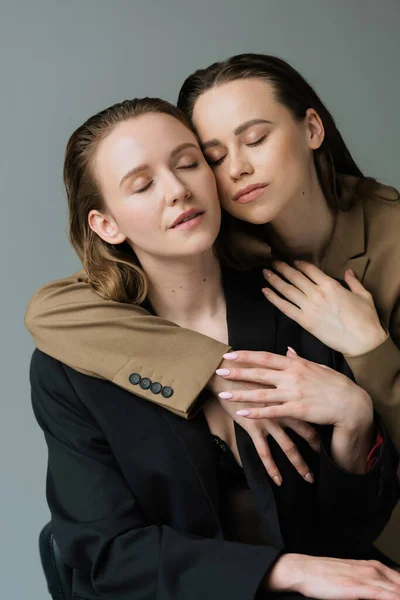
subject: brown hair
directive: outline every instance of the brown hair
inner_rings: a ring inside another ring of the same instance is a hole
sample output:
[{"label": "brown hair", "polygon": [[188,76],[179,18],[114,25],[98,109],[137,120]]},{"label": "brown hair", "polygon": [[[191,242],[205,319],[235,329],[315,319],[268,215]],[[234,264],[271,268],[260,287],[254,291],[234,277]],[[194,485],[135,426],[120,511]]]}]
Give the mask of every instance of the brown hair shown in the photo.
[{"label": "brown hair", "polygon": [[134,252],[128,244],[112,245],[106,242],[93,232],[88,223],[88,215],[91,210],[104,210],[105,208],[100,189],[94,173],[94,158],[100,142],[105,139],[118,123],[135,118],[148,113],[162,113],[172,116],[190,129],[190,126],[184,114],[177,108],[168,102],[158,98],[145,98],[126,100],[110,107],[91,117],[72,134],[67,143],[64,164],[63,176],[68,199],[69,219],[69,238],[82,263],[87,275],[88,282],[95,291],[105,299],[123,302],[141,304],[147,295],[148,286],[147,279]]},{"label": "brown hair", "polygon": [[[288,109],[296,120],[304,120],[307,109],[312,108],[319,114],[325,129],[325,137],[321,147],[314,151],[314,162],[321,187],[329,205],[334,209],[348,210],[354,202],[357,196],[366,193],[375,193],[379,185],[375,179],[365,177],[355,162],[338,129],[332,116],[315,91],[300,73],[283,60],[273,56],[258,54],[240,54],[221,62],[217,62],[206,68],[198,70],[187,78],[181,88],[178,100],[178,106],[191,121],[196,100],[206,91],[221,84],[244,78],[260,78],[272,85],[276,99]],[[343,198],[340,193],[341,189],[339,177],[342,174],[351,175],[362,179],[359,186],[355,186],[354,193]]]}]

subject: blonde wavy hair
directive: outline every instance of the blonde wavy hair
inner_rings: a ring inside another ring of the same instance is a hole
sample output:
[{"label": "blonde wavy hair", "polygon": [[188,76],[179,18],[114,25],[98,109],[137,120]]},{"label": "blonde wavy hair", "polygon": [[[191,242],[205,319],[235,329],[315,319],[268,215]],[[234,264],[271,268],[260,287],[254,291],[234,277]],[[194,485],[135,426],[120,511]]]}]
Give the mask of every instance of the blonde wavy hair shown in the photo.
[{"label": "blonde wavy hair", "polygon": [[64,162],[63,177],[68,200],[69,220],[69,239],[80,259],[86,272],[89,285],[100,295],[107,300],[138,304],[142,303],[147,296],[148,284],[146,276],[134,252],[128,244],[112,245],[101,239],[89,226],[88,217],[91,210],[105,211],[105,207],[100,188],[95,176],[94,161],[99,144],[108,136],[117,124],[150,113],[160,113],[169,115],[175,118],[191,130],[191,128],[185,116],[178,108],[166,101],[158,98],[145,97],[126,100],[110,107],[91,117],[72,134],[67,143]]}]

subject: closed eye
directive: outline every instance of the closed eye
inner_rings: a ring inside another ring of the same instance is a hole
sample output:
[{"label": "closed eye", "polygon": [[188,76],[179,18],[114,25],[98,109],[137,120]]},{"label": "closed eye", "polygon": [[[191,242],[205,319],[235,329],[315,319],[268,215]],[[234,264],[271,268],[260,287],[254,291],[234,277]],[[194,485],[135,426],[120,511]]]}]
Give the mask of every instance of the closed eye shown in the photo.
[{"label": "closed eye", "polygon": [[197,162],[192,163],[188,165],[184,165],[176,167],[179,169],[193,169],[199,166],[199,162],[195,161]]},{"label": "closed eye", "polygon": [[255,142],[246,144],[247,146],[251,147],[255,147],[260,145],[266,140],[267,136],[268,135],[264,135],[256,141]]},{"label": "closed eye", "polygon": [[214,160],[213,160],[210,158],[206,158],[207,161],[210,166],[213,167],[217,166],[221,164],[223,164],[222,163],[226,157],[226,155],[218,159]]},{"label": "closed eye", "polygon": [[144,187],[140,189],[134,191],[136,192],[133,193],[139,193],[139,194],[144,192],[149,189],[153,182],[153,180],[152,180]]}]

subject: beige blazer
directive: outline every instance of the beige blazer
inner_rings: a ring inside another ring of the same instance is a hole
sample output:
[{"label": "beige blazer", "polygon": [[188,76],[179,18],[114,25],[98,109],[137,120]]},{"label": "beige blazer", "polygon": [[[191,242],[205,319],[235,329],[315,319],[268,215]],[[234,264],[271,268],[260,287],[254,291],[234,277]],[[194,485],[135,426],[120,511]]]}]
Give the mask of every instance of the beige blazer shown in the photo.
[{"label": "beige blazer", "polygon": [[[70,277],[50,283],[39,289],[30,301],[25,318],[25,323],[39,349],[78,370],[93,376],[107,379],[128,390],[188,418],[194,410],[196,399],[221,361],[222,355],[229,347],[201,334],[180,328],[172,323],[150,315],[140,307],[103,300],[85,282],[85,273],[80,271]],[[321,268],[330,276],[342,279],[346,268],[352,268],[362,283],[373,295],[381,319],[388,332],[387,339],[376,348],[360,356],[346,358],[358,383],[369,392],[395,443],[400,450],[400,205],[392,189],[379,185],[376,196],[361,199],[348,211],[338,213],[335,229]],[[400,563],[400,507],[394,517],[397,525],[391,524],[380,538],[379,547]],[[270,255],[270,248],[266,242],[244,234],[237,238],[237,246],[244,255],[257,261]],[[161,385],[161,394],[157,385],[143,389],[137,384],[136,375]],[[346,176],[343,180],[343,194],[350,194],[356,180]]]}]

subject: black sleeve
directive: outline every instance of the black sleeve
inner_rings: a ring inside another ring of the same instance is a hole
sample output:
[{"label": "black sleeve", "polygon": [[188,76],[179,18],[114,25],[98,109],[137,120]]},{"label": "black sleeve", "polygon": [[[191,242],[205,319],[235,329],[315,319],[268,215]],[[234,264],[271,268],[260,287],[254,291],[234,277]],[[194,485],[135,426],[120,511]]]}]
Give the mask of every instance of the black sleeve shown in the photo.
[{"label": "black sleeve", "polygon": [[[353,556],[368,554],[368,551],[386,525],[399,498],[399,482],[396,474],[398,463],[398,455],[379,417],[375,415],[375,429],[380,431],[383,439],[376,462],[372,468],[364,474],[352,474],[344,470],[333,461],[330,455],[330,444],[331,432],[325,431],[321,437],[321,448],[318,499],[318,536],[329,540],[336,555],[346,556],[350,549]],[[340,515],[340,522],[333,516]]]},{"label": "black sleeve", "polygon": [[65,562],[72,567],[91,573],[91,581],[96,593],[104,599],[123,600],[142,599],[172,600],[195,599],[220,600],[225,597],[234,600],[254,599],[265,574],[280,554],[273,547],[248,545],[216,539],[202,538],[175,530],[166,525],[160,526],[147,522],[144,513],[124,478],[102,432],[71,386],[61,363],[35,351],[31,365],[32,402],[37,421],[44,432],[48,448],[47,498],[53,521],[54,534]]}]

